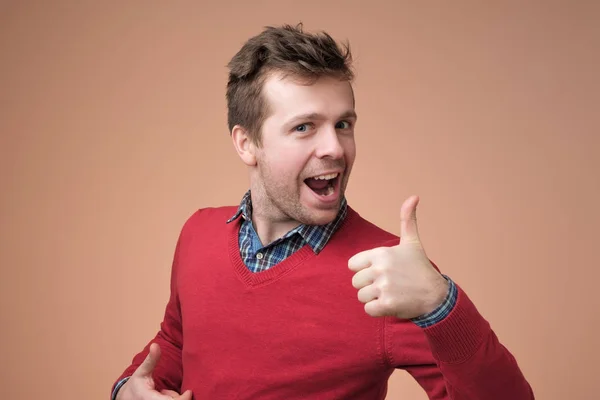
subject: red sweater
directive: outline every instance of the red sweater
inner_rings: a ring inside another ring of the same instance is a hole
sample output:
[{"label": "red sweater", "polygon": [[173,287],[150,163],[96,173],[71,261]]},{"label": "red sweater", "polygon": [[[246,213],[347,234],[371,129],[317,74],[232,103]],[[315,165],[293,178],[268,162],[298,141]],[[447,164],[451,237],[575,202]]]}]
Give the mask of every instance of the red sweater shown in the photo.
[{"label": "red sweater", "polygon": [[[309,246],[305,246],[281,263],[264,272],[252,273],[245,267],[240,256],[237,237],[240,221],[226,225],[227,220],[235,211],[234,207],[200,209],[184,225],[176,247],[172,270],[170,299],[159,332],[152,341],[159,343],[163,354],[153,374],[158,391],[165,388],[182,392],[191,388],[195,400],[232,399],[385,399],[388,378],[396,368],[405,370],[412,375],[432,399],[475,400],[529,400],[535,397],[513,357],[501,343],[465,293],[459,287],[458,302],[449,316],[436,325],[422,330],[410,321],[393,318],[373,318],[366,314],[351,283],[352,273],[347,266],[348,259],[359,251],[397,244],[399,238],[367,222],[349,207],[346,220],[319,255],[315,255]],[[147,355],[149,342],[119,378],[130,376]]]}]

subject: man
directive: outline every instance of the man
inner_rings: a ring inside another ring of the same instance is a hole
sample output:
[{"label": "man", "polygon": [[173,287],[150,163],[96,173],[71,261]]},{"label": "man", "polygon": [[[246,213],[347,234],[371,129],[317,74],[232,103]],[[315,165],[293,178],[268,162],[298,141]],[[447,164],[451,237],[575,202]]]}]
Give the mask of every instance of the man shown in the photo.
[{"label": "man", "polygon": [[229,63],[230,73],[227,89],[228,119],[233,145],[249,171],[250,187],[239,205],[200,209],[185,222],[177,243],[172,269],[170,297],[160,329],[115,382],[111,393],[116,400],[202,399],[384,399],[389,376],[396,369],[404,369],[412,375],[432,399],[533,400],[534,395],[511,353],[504,347],[462,289],[429,260],[419,238],[416,219],[417,195],[407,199],[400,208],[400,238],[367,222],[346,203],[345,191],[355,158],[355,127],[357,119],[352,84],[351,56],[348,46],[339,46],[327,33],[308,34],[299,26],[270,27],[248,41]]}]

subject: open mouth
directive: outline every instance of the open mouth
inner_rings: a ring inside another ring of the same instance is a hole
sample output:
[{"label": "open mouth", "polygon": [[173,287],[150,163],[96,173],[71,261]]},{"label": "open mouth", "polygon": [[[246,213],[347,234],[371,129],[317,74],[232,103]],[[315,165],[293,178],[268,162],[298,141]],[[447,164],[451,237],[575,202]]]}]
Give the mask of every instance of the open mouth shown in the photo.
[{"label": "open mouth", "polygon": [[307,186],[317,194],[321,196],[328,196],[334,193],[336,185],[340,177],[340,173],[333,173],[309,178],[304,181]]}]

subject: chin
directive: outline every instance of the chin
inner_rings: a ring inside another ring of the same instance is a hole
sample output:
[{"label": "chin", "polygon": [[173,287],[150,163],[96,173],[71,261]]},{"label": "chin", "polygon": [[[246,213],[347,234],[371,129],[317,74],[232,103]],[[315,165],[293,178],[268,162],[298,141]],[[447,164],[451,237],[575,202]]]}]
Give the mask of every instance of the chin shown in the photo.
[{"label": "chin", "polygon": [[334,221],[336,216],[335,214],[331,216],[319,216],[312,219],[308,225],[317,225],[321,226],[326,225]]},{"label": "chin", "polygon": [[336,207],[332,207],[325,209],[316,209],[312,207],[305,208],[305,211],[303,217],[300,222],[307,225],[325,225],[330,223],[334,221],[337,216],[339,212],[339,203]]}]

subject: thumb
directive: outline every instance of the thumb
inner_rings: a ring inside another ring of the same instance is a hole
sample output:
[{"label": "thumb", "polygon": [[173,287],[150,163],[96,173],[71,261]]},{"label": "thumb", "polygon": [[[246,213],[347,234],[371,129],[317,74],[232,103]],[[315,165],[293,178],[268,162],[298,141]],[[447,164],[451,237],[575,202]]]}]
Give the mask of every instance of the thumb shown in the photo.
[{"label": "thumb", "polygon": [[149,352],[146,358],[133,374],[134,375],[142,377],[151,376],[152,373],[156,365],[160,358],[160,346],[156,343],[152,343],[149,348]]},{"label": "thumb", "polygon": [[419,196],[410,196],[402,205],[400,215],[400,234],[401,242],[419,243],[420,241],[417,223],[416,210],[419,200]]}]

